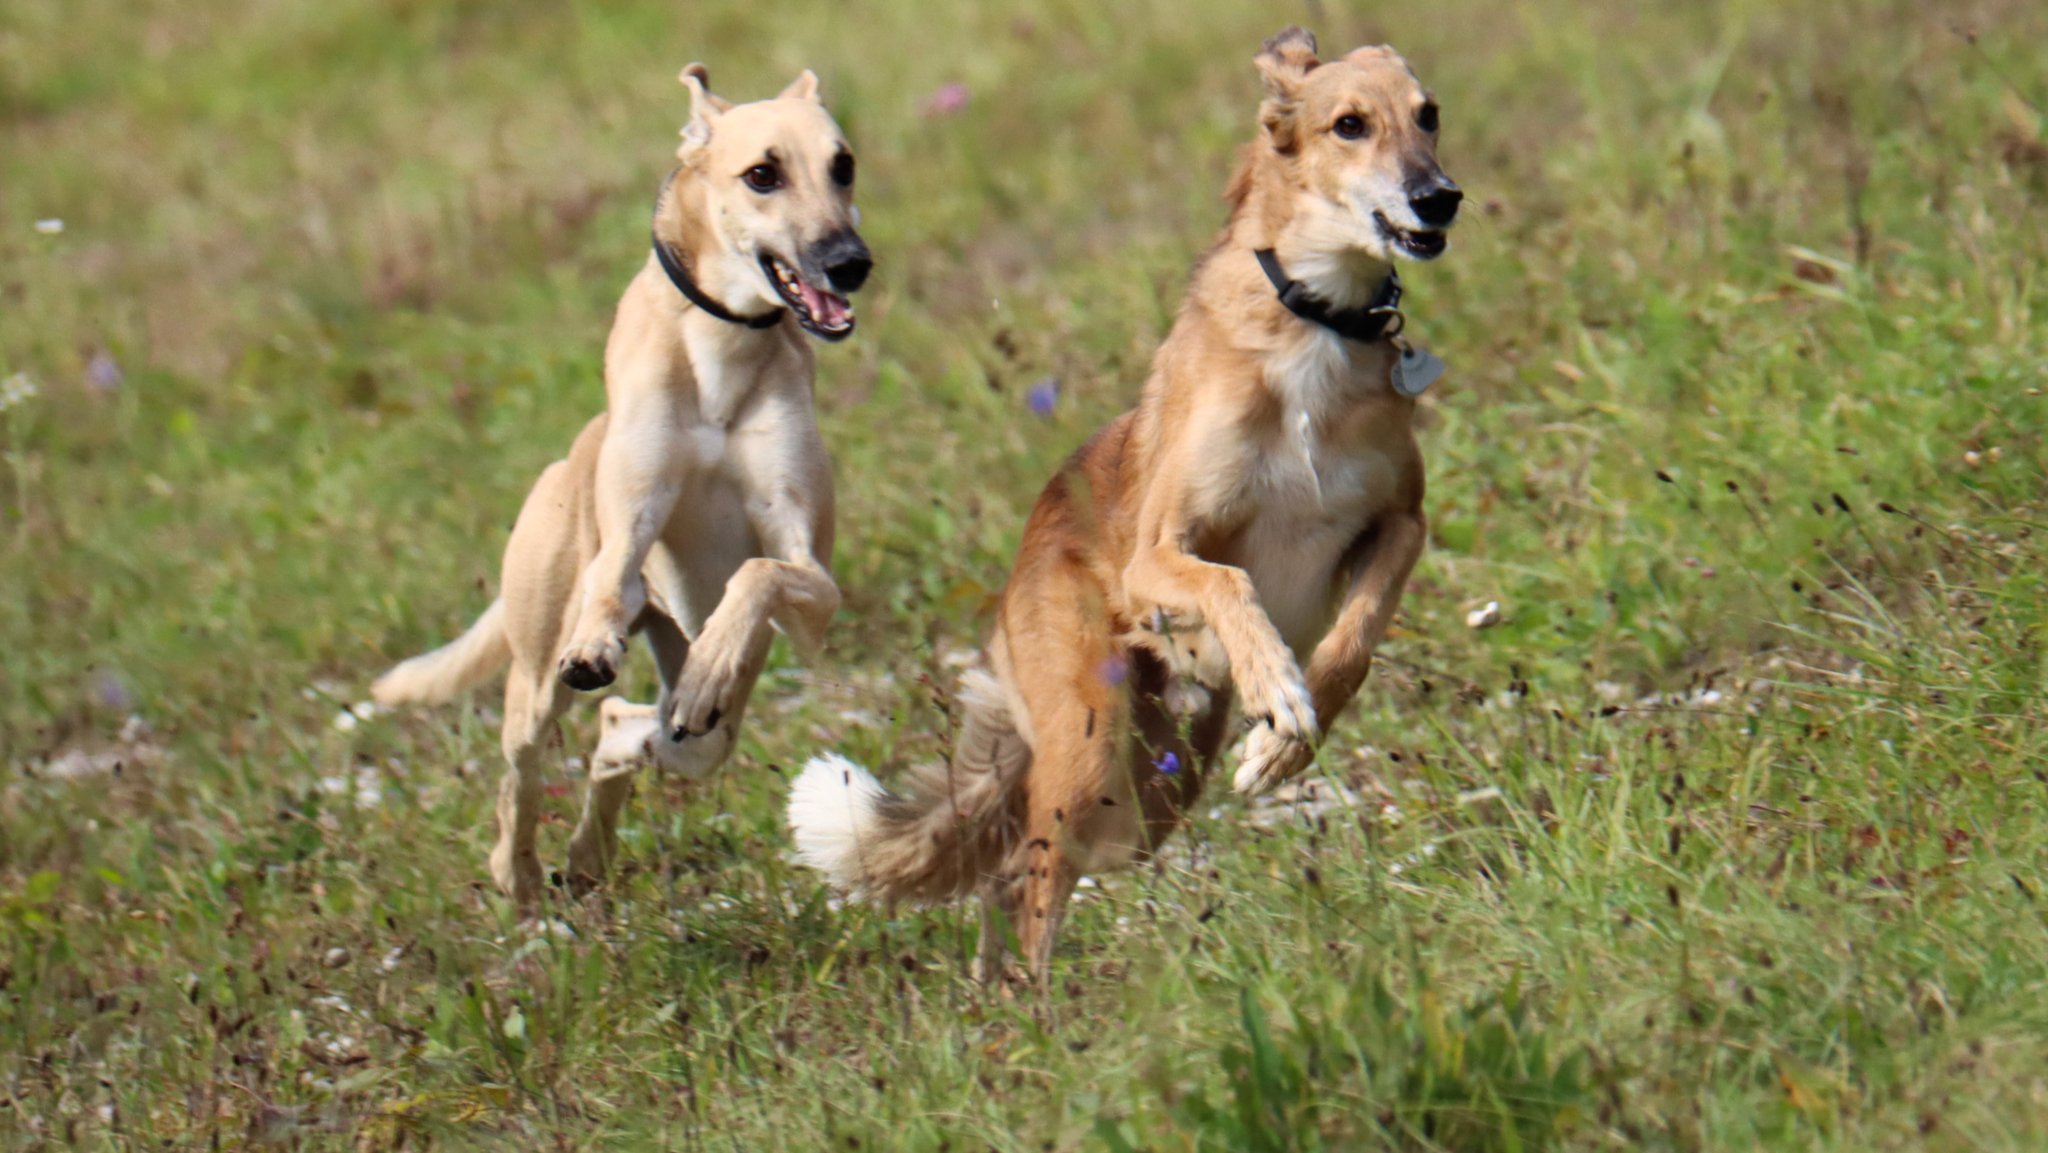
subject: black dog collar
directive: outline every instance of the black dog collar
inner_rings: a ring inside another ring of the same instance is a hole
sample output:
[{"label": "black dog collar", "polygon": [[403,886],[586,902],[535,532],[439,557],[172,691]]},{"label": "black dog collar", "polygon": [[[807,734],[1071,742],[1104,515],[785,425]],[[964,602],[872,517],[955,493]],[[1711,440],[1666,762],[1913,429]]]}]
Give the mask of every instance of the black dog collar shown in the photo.
[{"label": "black dog collar", "polygon": [[698,288],[681,262],[658,235],[653,235],[652,247],[658,262],[672,284],[693,304],[708,314],[720,320],[754,329],[766,329],[779,323],[786,310],[778,308],[759,317],[743,318],[731,312]]},{"label": "black dog collar", "polygon": [[1362,306],[1346,309],[1332,309],[1327,302],[1313,298],[1305,285],[1288,277],[1271,248],[1255,251],[1259,264],[1277,293],[1280,303],[1296,316],[1329,329],[1347,339],[1368,343],[1401,333],[1405,320],[1399,309],[1403,289],[1397,273],[1391,269],[1373,300]]}]

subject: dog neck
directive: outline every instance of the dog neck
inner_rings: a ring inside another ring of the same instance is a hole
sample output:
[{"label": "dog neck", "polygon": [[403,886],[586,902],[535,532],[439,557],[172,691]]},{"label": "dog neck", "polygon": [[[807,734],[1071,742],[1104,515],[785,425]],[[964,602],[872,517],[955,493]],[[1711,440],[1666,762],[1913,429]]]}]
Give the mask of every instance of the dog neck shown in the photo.
[{"label": "dog neck", "polygon": [[1263,140],[1249,146],[1227,194],[1233,208],[1228,237],[1253,253],[1269,249],[1298,289],[1297,297],[1318,302],[1335,312],[1369,306],[1384,294],[1394,271],[1392,265],[1357,246],[1357,224],[1351,210],[1319,201],[1306,201],[1285,169],[1288,161]]},{"label": "dog neck", "polygon": [[1348,340],[1369,343],[1398,334],[1404,322],[1399,310],[1402,288],[1398,275],[1390,269],[1375,296],[1363,305],[1334,309],[1327,301],[1316,296],[1309,285],[1290,277],[1273,249],[1258,249],[1254,254],[1281,304],[1299,318],[1322,327]]},{"label": "dog neck", "polygon": [[1232,286],[1230,300],[1243,300],[1237,292],[1254,291],[1261,299],[1254,307],[1266,323],[1258,327],[1280,339],[1260,338],[1265,382],[1282,401],[1290,427],[1313,430],[1350,399],[1388,387],[1382,366],[1391,365],[1395,354],[1388,336],[1398,331],[1398,313],[1371,313],[1373,306],[1395,306],[1398,283],[1389,262],[1371,255],[1357,244],[1358,225],[1347,210],[1301,194],[1284,158],[1262,140],[1250,145],[1226,195],[1233,209],[1222,243],[1232,258],[1211,267]]},{"label": "dog neck", "polygon": [[[748,292],[757,273],[742,259],[712,242],[710,237],[691,237],[690,223],[701,218],[702,214],[688,211],[684,203],[685,192],[677,188],[679,172],[670,174],[658,197],[652,229],[652,248],[657,261],[670,283],[697,309],[721,322],[756,330],[777,327],[787,310],[779,306],[752,316],[727,303],[736,297],[759,297],[758,290]],[[717,252],[711,259],[700,258],[705,252]]]},{"label": "dog neck", "polygon": [[755,317],[744,317],[734,314],[704,292],[694,281],[681,256],[656,233],[652,238],[653,251],[659,265],[673,286],[696,307],[718,320],[752,329],[763,329],[772,327],[781,321],[784,309],[777,309]]}]

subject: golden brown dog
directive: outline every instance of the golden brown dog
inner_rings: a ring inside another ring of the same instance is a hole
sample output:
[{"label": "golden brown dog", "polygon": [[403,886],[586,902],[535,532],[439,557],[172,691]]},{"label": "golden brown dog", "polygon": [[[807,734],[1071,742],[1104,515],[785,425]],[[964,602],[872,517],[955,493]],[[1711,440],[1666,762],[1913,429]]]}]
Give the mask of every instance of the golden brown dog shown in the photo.
[{"label": "golden brown dog", "polygon": [[1004,938],[997,910],[1014,925],[1034,976],[1044,979],[1063,909],[1078,877],[1151,853],[1180,822],[1224,740],[1234,689],[1252,723],[1235,786],[1251,795],[1306,768],[1322,734],[1361,685],[1425,540],[1423,464],[1412,433],[1414,397],[1440,363],[1403,350],[1394,260],[1440,256],[1461,195],[1436,162],[1436,105],[1399,54],[1376,46],[1321,63],[1311,35],[1289,28],[1255,57],[1267,87],[1258,131],[1226,193],[1232,212],[1220,240],[1202,261],[1137,407],[1094,435],[1044,491],[1028,521],[983,666],[964,679],[952,762],[917,773],[900,796],[836,755],[815,759],[794,785],[788,811],[801,855],[844,887],[871,897],[936,901],[979,890],[984,900],[981,973],[997,973]]},{"label": "golden brown dog", "polygon": [[737,107],[707,91],[705,69],[693,63],[680,76],[693,100],[676,170],[661,192],[653,223],[653,251],[620,302],[604,357],[608,411],[586,425],[567,458],[546,469],[527,498],[505,552],[499,600],[457,642],[398,665],[374,685],[382,704],[447,701],[509,663],[502,738],[509,769],[500,788],[498,841],[489,861],[498,886],[524,904],[539,897],[543,875],[535,843],[544,749],[576,690],[600,688],[614,680],[630,632],[645,630],[655,653],[664,693],[660,707],[607,699],[585,810],[570,846],[569,878],[584,885],[605,873],[632,770],[649,761],[694,779],[726,760],[776,625],[807,655],[815,652],[841,598],[829,571],[834,511],[831,470],[813,411],[814,361],[803,332],[831,341],[850,335],[856,322],[843,294],[859,289],[871,264],[855,228],[853,156],[806,71],[775,99]]}]

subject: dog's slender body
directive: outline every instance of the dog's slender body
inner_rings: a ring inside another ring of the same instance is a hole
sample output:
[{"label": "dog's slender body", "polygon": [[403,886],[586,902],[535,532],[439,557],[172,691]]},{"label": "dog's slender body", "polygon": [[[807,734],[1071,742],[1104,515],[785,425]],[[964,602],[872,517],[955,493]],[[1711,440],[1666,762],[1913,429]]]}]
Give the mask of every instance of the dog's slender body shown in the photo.
[{"label": "dog's slender body", "polygon": [[1393,258],[1437,256],[1461,195],[1435,161],[1435,106],[1398,54],[1374,47],[1322,64],[1307,33],[1290,28],[1256,57],[1268,89],[1260,126],[1227,193],[1233,213],[1220,240],[1202,261],[1136,408],[1096,433],[1047,487],[1030,516],[983,664],[964,680],[952,763],[918,773],[900,796],[837,756],[815,759],[793,788],[789,815],[803,857],[858,894],[933,902],[978,891],[984,899],[983,976],[997,973],[1004,940],[998,912],[1014,926],[1034,977],[1045,977],[1060,917],[1077,878],[1150,854],[1179,824],[1223,745],[1234,695],[1253,722],[1235,784],[1245,794],[1267,789],[1307,767],[1321,735],[1362,684],[1425,540],[1423,463],[1412,433],[1414,399],[1398,387],[1396,320],[1387,314]]},{"label": "dog's slender body", "polygon": [[707,92],[701,66],[683,72],[694,102],[679,161],[655,211],[653,253],[622,296],[605,353],[607,412],[588,422],[566,458],[549,466],[530,491],[505,551],[499,598],[460,640],[391,669],[372,689],[384,705],[446,701],[508,665],[502,740],[508,766],[498,802],[499,836],[489,864],[499,887],[525,905],[539,897],[544,881],[536,841],[544,754],[575,691],[612,682],[631,632],[647,633],[663,686],[659,706],[607,699],[583,815],[570,843],[568,876],[581,887],[605,875],[633,770],[647,763],[697,779],[727,759],[776,626],[807,655],[815,653],[840,599],[830,572],[834,516],[832,475],[813,409],[814,359],[803,332],[836,340],[853,331],[852,310],[837,293],[858,289],[870,261],[853,227],[851,155],[807,71],[776,99],[736,107]]}]

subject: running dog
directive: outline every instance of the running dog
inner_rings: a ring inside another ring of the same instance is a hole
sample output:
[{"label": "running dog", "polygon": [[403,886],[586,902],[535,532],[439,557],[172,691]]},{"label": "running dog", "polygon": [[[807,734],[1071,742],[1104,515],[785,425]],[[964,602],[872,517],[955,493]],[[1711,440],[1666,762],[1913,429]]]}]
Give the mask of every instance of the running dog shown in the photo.
[{"label": "running dog", "polygon": [[1062,913],[1078,878],[1147,856],[1180,824],[1222,746],[1235,694],[1251,725],[1234,783],[1247,796],[1273,787],[1309,766],[1322,735],[1360,687],[1425,542],[1424,467],[1412,430],[1416,397],[1443,365],[1402,341],[1396,260],[1439,257],[1463,195],[1436,160],[1438,106],[1399,54],[1372,46],[1323,63],[1311,36],[1297,27],[1272,38],[1254,59],[1266,86],[1257,131],[1228,187],[1229,223],[1202,261],[1136,407],[1097,433],[1047,486],[1030,516],[983,662],[963,679],[952,761],[916,772],[899,794],[837,755],[814,759],[793,786],[788,813],[801,857],[844,888],[871,898],[935,902],[978,891],[985,905],[979,969],[984,981],[1000,973],[1006,921],[1014,927],[1032,978],[1044,982]]},{"label": "running dog", "polygon": [[535,843],[544,751],[575,691],[601,688],[614,680],[631,633],[646,631],[663,683],[659,706],[607,699],[584,812],[569,846],[568,880],[581,889],[604,877],[633,770],[648,762],[695,779],[716,770],[728,756],[776,626],[807,656],[814,655],[841,599],[829,569],[835,517],[832,472],[813,409],[814,360],[803,334],[834,342],[851,335],[856,320],[847,300],[871,271],[870,254],[856,231],[854,156],[807,70],[773,100],[736,106],[710,93],[705,68],[693,63],[680,76],[692,100],[675,171],[663,187],[654,213],[652,251],[620,302],[605,353],[607,411],[586,425],[566,458],[547,467],[528,496],[505,551],[499,598],[458,641],[392,668],[372,689],[379,704],[446,702],[508,664],[502,743],[509,768],[501,783],[492,873],[500,889],[527,906],[541,895],[543,874]]}]

